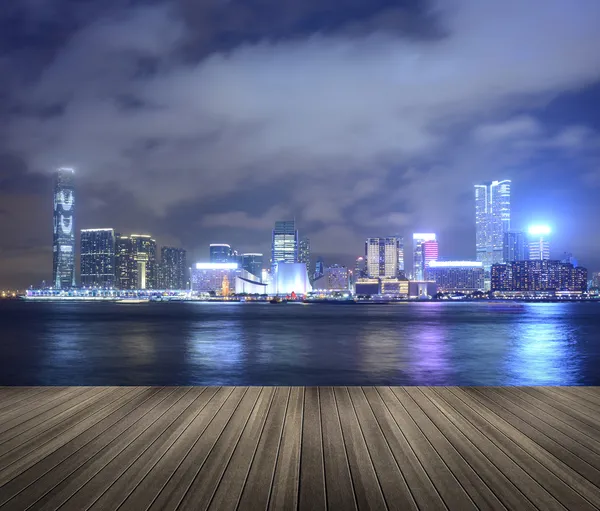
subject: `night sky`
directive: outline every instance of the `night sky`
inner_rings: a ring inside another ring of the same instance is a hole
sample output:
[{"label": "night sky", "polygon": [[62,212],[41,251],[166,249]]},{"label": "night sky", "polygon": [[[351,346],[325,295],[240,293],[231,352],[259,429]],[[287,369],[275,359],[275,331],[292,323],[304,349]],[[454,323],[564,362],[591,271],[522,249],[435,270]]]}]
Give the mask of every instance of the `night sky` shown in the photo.
[{"label": "night sky", "polygon": [[553,226],[552,255],[558,259],[567,250],[592,271],[600,269],[600,6],[599,0],[440,0],[432,2],[367,0],[196,0],[149,1],[117,0],[13,0],[4,2],[0,14],[0,287],[37,285],[52,274],[52,169],[68,165],[77,169],[77,228],[112,227],[122,233],[151,233],[160,245],[184,246],[191,261],[207,258],[209,242],[225,242],[242,251],[269,253],[270,233],[274,220],[296,218],[301,236],[310,236],[314,253],[331,263],[350,264],[364,249],[364,237],[431,231],[438,233],[442,258],[475,258],[474,183],[494,179],[513,179],[513,229],[539,221]]}]

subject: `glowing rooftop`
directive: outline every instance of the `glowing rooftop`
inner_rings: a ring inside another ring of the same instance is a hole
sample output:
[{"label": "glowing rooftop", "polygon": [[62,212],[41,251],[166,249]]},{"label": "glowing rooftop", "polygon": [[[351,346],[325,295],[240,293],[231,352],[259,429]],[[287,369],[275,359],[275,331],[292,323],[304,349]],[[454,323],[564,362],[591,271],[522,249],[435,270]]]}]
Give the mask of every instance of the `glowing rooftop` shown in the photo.
[{"label": "glowing rooftop", "polygon": [[531,235],[535,235],[539,236],[548,235],[551,233],[551,229],[549,226],[545,225],[534,225],[529,227],[528,232]]}]

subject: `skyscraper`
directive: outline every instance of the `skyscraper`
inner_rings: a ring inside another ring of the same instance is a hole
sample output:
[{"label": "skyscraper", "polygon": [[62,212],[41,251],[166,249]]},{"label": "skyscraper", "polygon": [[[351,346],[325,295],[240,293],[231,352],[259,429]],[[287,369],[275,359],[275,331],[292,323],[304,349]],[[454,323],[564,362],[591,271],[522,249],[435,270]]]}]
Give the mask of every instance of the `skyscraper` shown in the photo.
[{"label": "skyscraper", "polygon": [[155,289],[157,272],[156,269],[156,241],[148,235],[141,235],[133,234],[129,236],[117,235],[117,248],[116,252],[117,280],[120,289]]},{"label": "skyscraper", "polygon": [[[418,281],[423,281],[425,278],[425,262],[426,264],[423,244],[430,241],[436,241],[436,233],[413,233],[413,270],[412,279]],[[436,244],[436,248],[434,252],[433,245],[430,248],[428,257],[435,257],[437,261],[437,242]]]},{"label": "skyscraper", "polygon": [[477,261],[483,262],[485,270],[488,274],[492,264],[501,263],[504,259],[503,245],[504,241],[504,233],[510,230],[510,198],[511,180],[504,180],[475,185],[476,240]]},{"label": "skyscraper", "polygon": [[272,266],[274,274],[277,262],[298,263],[298,232],[295,227],[295,220],[288,221],[277,221],[272,232]]},{"label": "skyscraper", "polygon": [[504,233],[503,254],[503,262],[523,261],[528,259],[528,248],[527,239],[525,233],[521,231],[508,231]]},{"label": "skyscraper", "polygon": [[548,226],[539,226],[531,226],[528,231],[529,237],[529,260],[550,260],[550,251],[549,236],[551,231]]},{"label": "skyscraper", "polygon": [[395,278],[398,274],[398,266],[399,258],[398,254],[399,246],[399,238],[395,237],[387,237],[383,238],[367,238],[365,245],[365,253],[368,277],[375,278],[381,277],[386,278]]},{"label": "skyscraper", "polygon": [[431,262],[438,261],[439,255],[439,249],[437,240],[430,240],[423,242],[422,246],[423,254],[423,276],[428,279],[427,272]]},{"label": "skyscraper", "polygon": [[306,264],[307,272],[311,271],[310,270],[310,239],[306,237],[299,241],[298,262]]},{"label": "skyscraper", "polygon": [[76,244],[75,239],[74,216],[75,209],[74,170],[70,168],[59,168],[56,173],[54,185],[54,207],[53,218],[54,222],[53,241],[53,287],[57,289],[67,289],[75,286],[75,250]]},{"label": "skyscraper", "polygon": [[161,247],[161,260],[160,269],[161,283],[157,286],[163,289],[178,290],[182,290],[187,288],[187,279],[186,252],[184,249],[171,247]]},{"label": "skyscraper", "polygon": [[221,263],[236,262],[232,261],[233,253],[230,245],[226,244],[210,244],[209,251],[210,249],[210,263]]},{"label": "skyscraper", "polygon": [[242,259],[242,263],[241,267],[249,273],[262,280],[263,258],[263,253],[245,253],[241,255]]},{"label": "skyscraper", "polygon": [[403,275],[405,270],[404,248],[404,238],[402,237],[398,237],[398,273]]},{"label": "skyscraper", "polygon": [[95,287],[110,288],[115,285],[115,237],[114,230],[110,228],[102,229],[81,229],[80,273],[81,279],[81,286],[86,287]]}]

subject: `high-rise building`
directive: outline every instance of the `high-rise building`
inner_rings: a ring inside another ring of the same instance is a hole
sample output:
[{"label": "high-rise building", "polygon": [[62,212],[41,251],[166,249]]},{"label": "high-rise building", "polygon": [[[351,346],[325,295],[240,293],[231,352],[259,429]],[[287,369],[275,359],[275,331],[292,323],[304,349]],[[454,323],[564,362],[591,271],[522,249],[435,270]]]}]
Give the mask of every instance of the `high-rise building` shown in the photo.
[{"label": "high-rise building", "polygon": [[504,238],[504,233],[510,230],[510,200],[511,180],[504,180],[475,185],[476,238],[477,261],[483,262],[484,268],[488,273],[492,264],[503,262],[504,252],[503,248]]},{"label": "high-rise building", "polygon": [[298,257],[298,262],[306,264],[307,272],[310,273],[310,253],[311,251],[310,246],[310,242],[309,238],[305,237],[299,242]]},{"label": "high-rise building", "polygon": [[184,249],[171,247],[161,247],[160,282],[157,287],[162,289],[179,290],[187,289],[187,275],[186,252]]},{"label": "high-rise building", "polygon": [[325,270],[324,262],[322,258],[318,258],[315,264],[315,269],[314,278],[315,280],[320,278],[324,276]]},{"label": "high-rise building", "polygon": [[528,231],[529,235],[529,260],[550,260],[550,249],[549,236],[551,231],[549,226],[537,225],[535,226],[531,226]]},{"label": "high-rise building", "polygon": [[156,250],[156,241],[148,235],[141,235],[133,234],[129,236],[117,235],[116,240],[117,249],[116,254],[117,278],[118,285],[120,289],[156,289],[157,285]]},{"label": "high-rise building", "polygon": [[413,233],[413,272],[412,276],[414,281],[423,281],[425,278],[426,256],[424,249],[424,244],[428,242],[436,242],[436,245],[430,244],[427,257],[431,258],[436,257],[429,260],[437,260],[438,254],[436,238],[436,233]]},{"label": "high-rise building", "polygon": [[422,243],[423,259],[423,273],[426,278],[427,270],[431,263],[438,260],[439,256],[439,248],[437,240],[429,240]]},{"label": "high-rise building", "polygon": [[444,292],[472,292],[484,289],[484,271],[482,262],[462,261],[431,261],[428,268],[427,273],[429,279],[436,282],[438,290]]},{"label": "high-rise building", "polygon": [[210,263],[219,263],[238,262],[236,261],[232,261],[233,253],[230,245],[226,244],[210,244]]},{"label": "high-rise building", "polygon": [[367,263],[367,269],[368,277],[373,278],[383,277],[384,278],[395,278],[398,274],[398,259],[399,239],[396,237],[386,237],[384,238],[367,238],[365,245],[365,256]]},{"label": "high-rise building", "polygon": [[528,245],[525,233],[521,231],[508,231],[504,233],[503,254],[503,262],[523,261],[528,259]]},{"label": "high-rise building", "polygon": [[327,288],[329,290],[348,290],[350,285],[349,280],[349,272],[347,267],[334,264],[334,265],[327,267],[325,277]]},{"label": "high-rise building", "polygon": [[241,267],[246,271],[257,278],[262,280],[263,258],[263,253],[246,253],[242,255],[242,263]]},{"label": "high-rise building", "polygon": [[491,290],[495,292],[543,293],[554,292],[585,292],[587,288],[587,269],[579,267],[574,268],[572,264],[553,260],[543,260],[518,261],[509,263],[493,265],[491,272]]},{"label": "high-rise building", "polygon": [[399,275],[404,275],[405,269],[404,246],[404,238],[402,237],[398,237],[398,271]]},{"label": "high-rise building", "polygon": [[75,287],[75,254],[76,246],[74,222],[75,202],[74,177],[74,170],[70,168],[58,168],[54,183],[54,198],[53,203],[54,207],[53,218],[54,222],[53,243],[53,287],[57,289],[67,289]]},{"label": "high-rise building", "polygon": [[360,256],[356,259],[355,263],[354,274],[353,272],[354,281],[367,277],[367,272],[366,261],[365,257]]},{"label": "high-rise building", "polygon": [[115,286],[115,234],[113,229],[109,228],[101,229],[81,229],[80,268],[81,286],[88,287],[111,288]]},{"label": "high-rise building", "polygon": [[296,229],[294,220],[288,221],[277,221],[272,232],[272,256],[271,260],[273,273],[275,273],[277,262],[298,263],[298,232]]}]

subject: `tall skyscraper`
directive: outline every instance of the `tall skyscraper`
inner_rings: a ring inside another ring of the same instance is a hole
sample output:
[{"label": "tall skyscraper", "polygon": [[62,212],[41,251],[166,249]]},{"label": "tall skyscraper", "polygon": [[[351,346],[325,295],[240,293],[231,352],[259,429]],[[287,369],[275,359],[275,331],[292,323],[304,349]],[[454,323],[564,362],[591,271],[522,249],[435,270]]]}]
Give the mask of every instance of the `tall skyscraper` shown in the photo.
[{"label": "tall skyscraper", "polygon": [[53,287],[57,289],[66,289],[75,287],[75,252],[76,248],[74,218],[75,207],[74,170],[70,168],[59,168],[56,173],[54,185],[54,207],[53,218],[54,222],[53,243]]},{"label": "tall skyscraper", "polygon": [[[423,281],[425,278],[425,265],[426,263],[424,249],[423,245],[427,242],[432,241],[436,242],[436,233],[413,233],[413,270],[412,279],[418,281]],[[428,257],[430,258],[435,257],[437,261],[437,242],[435,248],[431,245],[428,252]]]},{"label": "tall skyscraper", "polygon": [[439,249],[437,240],[430,240],[423,242],[422,246],[423,254],[423,276],[428,279],[427,272],[431,262],[438,261],[439,255]]},{"label": "tall skyscraper", "polygon": [[310,244],[310,239],[306,237],[299,241],[298,262],[306,264],[307,272],[310,272],[310,251],[311,253]]},{"label": "tall skyscraper", "polygon": [[402,237],[398,237],[398,273],[403,275],[405,270],[404,246],[404,238]]},{"label": "tall skyscraper", "polygon": [[511,180],[504,180],[475,185],[476,238],[477,261],[483,262],[485,271],[489,273],[492,264],[504,262],[504,253],[503,249],[504,239],[504,233],[510,230],[510,200]]},{"label": "tall skyscraper", "polygon": [[399,258],[398,254],[399,246],[399,238],[395,237],[386,237],[384,238],[367,238],[365,245],[365,252],[367,271],[369,277],[374,278],[382,277],[383,278],[394,278],[398,276],[398,266]]},{"label": "tall skyscraper", "polygon": [[356,259],[355,263],[354,272],[353,276],[355,281],[360,278],[366,278],[367,276],[367,272],[366,261],[365,257],[360,256]]},{"label": "tall skyscraper", "polygon": [[120,289],[155,289],[157,284],[156,279],[157,275],[156,266],[156,241],[148,235],[141,235],[133,234],[129,236],[116,235],[117,247],[116,253],[117,281]]},{"label": "tall skyscraper", "polygon": [[528,245],[525,233],[521,231],[508,231],[504,233],[503,254],[503,262],[510,262],[528,260]]},{"label": "tall skyscraper", "polygon": [[528,231],[529,237],[529,260],[550,260],[550,249],[549,236],[551,231],[549,227],[541,225],[537,226],[531,226]]},{"label": "tall skyscraper", "polygon": [[315,269],[314,278],[315,280],[324,276],[325,269],[324,262],[322,258],[318,258],[315,264]]},{"label": "tall skyscraper", "polygon": [[242,259],[242,268],[262,281],[263,257],[263,253],[245,253],[241,255]]},{"label": "tall skyscraper", "polygon": [[171,247],[161,247],[160,283],[157,287],[164,289],[177,290],[182,290],[187,288],[187,275],[186,252],[184,249]]},{"label": "tall skyscraper", "polygon": [[298,263],[298,232],[296,229],[294,220],[289,221],[277,221],[272,232],[272,257],[271,259],[274,274],[277,262]]},{"label": "tall skyscraper", "polygon": [[80,266],[81,287],[89,287],[110,288],[115,286],[115,275],[116,271],[115,260],[115,234],[113,229],[109,228],[102,229],[81,229]]},{"label": "tall skyscraper", "polygon": [[226,244],[210,244],[210,263],[221,263],[236,262],[231,260],[233,256],[233,252],[230,245]]}]

